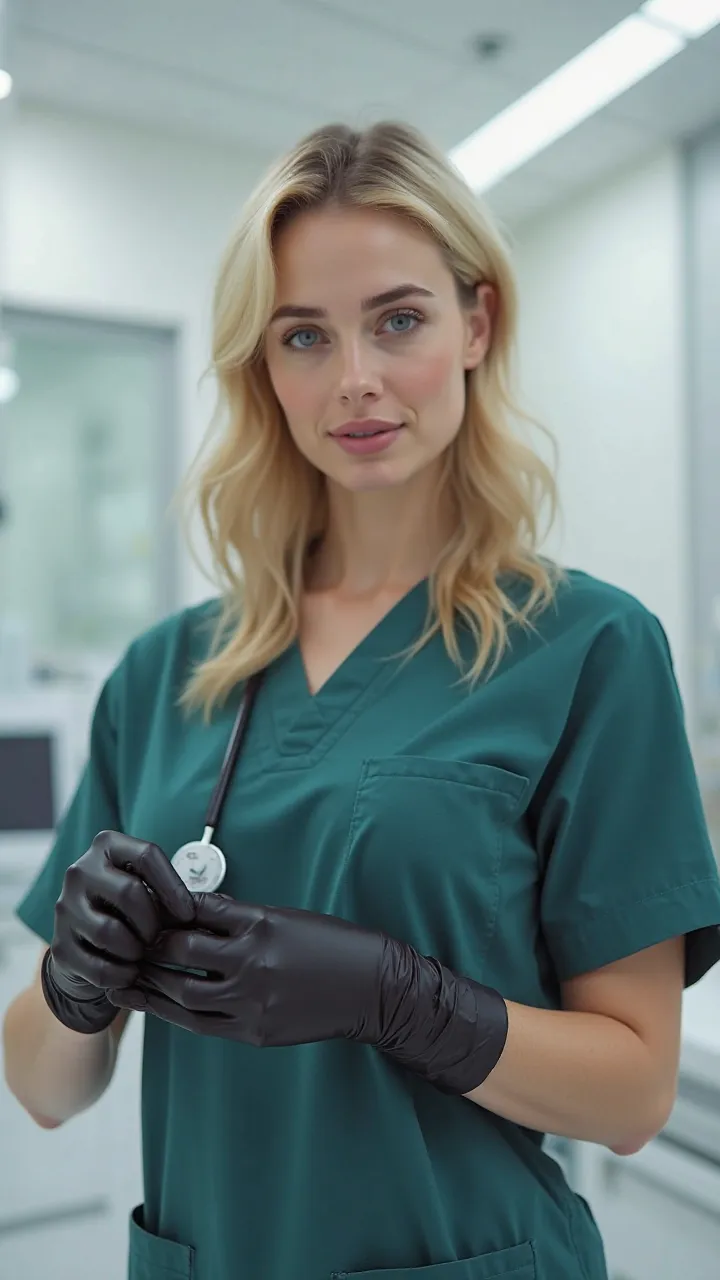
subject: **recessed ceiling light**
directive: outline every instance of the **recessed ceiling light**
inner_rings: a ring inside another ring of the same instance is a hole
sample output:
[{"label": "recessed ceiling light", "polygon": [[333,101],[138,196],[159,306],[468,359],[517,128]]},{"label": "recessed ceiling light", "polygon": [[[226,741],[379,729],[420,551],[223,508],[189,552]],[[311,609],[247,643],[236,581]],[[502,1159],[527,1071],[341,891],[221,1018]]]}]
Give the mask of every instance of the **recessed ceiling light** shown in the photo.
[{"label": "recessed ceiling light", "polygon": [[699,38],[720,23],[720,0],[648,0],[640,7],[642,15],[652,20],[657,21],[675,29],[690,38]]},{"label": "recessed ceiling light", "polygon": [[475,37],[472,42],[472,48],[480,61],[495,61],[506,52],[509,43],[507,35],[499,33],[485,33]]},{"label": "recessed ceiling light", "polygon": [[678,53],[687,42],[680,32],[636,14],[624,20],[450,151],[450,159],[476,191],[487,190]]},{"label": "recessed ceiling light", "polygon": [[13,83],[11,75],[7,71],[0,69],[0,99],[5,99],[10,95]]}]

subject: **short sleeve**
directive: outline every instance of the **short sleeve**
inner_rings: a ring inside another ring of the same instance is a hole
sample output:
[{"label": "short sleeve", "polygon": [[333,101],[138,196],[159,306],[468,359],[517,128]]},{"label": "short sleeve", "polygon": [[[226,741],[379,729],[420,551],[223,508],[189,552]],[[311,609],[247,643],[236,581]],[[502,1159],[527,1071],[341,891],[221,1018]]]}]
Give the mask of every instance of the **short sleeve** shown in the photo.
[{"label": "short sleeve", "polygon": [[54,908],[60,894],[66,868],[83,854],[100,830],[121,829],[117,793],[117,744],[113,712],[116,690],[117,673],[113,673],[105,684],[96,703],[91,725],[88,761],[71,802],[58,827],[53,847],[35,880],[16,908],[16,913],[20,920],[47,942],[51,941],[54,928]]},{"label": "short sleeve", "polygon": [[720,875],[708,832],[685,726],[683,709],[665,633],[657,619],[638,604],[602,627],[583,664],[563,737],[546,780],[537,819],[537,841],[543,869],[540,896],[541,927],[560,981],[588,972],[675,936],[686,936],[686,987],[694,983],[720,958]]}]

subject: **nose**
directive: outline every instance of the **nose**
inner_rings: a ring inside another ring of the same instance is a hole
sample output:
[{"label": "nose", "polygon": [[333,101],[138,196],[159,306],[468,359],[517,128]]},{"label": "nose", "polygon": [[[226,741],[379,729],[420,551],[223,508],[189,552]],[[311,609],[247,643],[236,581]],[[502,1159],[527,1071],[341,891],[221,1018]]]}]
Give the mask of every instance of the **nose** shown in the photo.
[{"label": "nose", "polygon": [[362,341],[356,340],[345,345],[340,352],[340,364],[337,390],[339,399],[346,405],[381,397],[382,391],[382,381],[375,354]]}]

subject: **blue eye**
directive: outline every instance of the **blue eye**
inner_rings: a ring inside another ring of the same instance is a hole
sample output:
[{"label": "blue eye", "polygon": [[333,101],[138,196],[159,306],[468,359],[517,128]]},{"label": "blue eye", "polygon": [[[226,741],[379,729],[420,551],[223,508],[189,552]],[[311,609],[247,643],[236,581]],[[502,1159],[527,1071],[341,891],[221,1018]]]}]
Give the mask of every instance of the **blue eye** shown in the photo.
[{"label": "blue eye", "polygon": [[[423,323],[425,318],[420,312],[409,308],[396,311],[386,318],[382,325],[381,332],[388,332],[387,326],[393,325],[389,332],[399,335],[409,334]],[[282,344],[295,350],[311,350],[318,344],[318,340],[322,338],[322,334],[316,329],[309,327],[295,329],[283,337]]]},{"label": "blue eye", "polygon": [[[292,346],[296,349],[302,349],[306,350],[315,345],[314,339],[318,337],[317,331],[313,329],[307,328],[305,329],[299,329],[294,331],[285,337],[283,341],[285,345]],[[305,338],[308,337],[313,340],[309,343],[305,343],[295,344],[294,338]]]},{"label": "blue eye", "polygon": [[395,333],[402,334],[411,332],[422,322],[424,318],[419,312],[409,309],[407,310],[397,311],[387,318],[386,325],[396,321],[405,322],[399,327],[390,330]]}]

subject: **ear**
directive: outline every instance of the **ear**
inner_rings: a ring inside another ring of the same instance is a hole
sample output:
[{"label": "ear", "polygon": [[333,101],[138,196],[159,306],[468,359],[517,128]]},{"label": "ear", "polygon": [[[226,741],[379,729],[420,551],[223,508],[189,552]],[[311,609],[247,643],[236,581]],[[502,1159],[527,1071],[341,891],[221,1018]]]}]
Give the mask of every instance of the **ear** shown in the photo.
[{"label": "ear", "polygon": [[476,302],[465,310],[465,336],[464,369],[469,370],[476,368],[486,356],[491,344],[497,307],[497,293],[493,285],[485,283],[476,286]]}]

